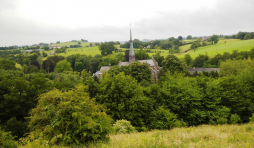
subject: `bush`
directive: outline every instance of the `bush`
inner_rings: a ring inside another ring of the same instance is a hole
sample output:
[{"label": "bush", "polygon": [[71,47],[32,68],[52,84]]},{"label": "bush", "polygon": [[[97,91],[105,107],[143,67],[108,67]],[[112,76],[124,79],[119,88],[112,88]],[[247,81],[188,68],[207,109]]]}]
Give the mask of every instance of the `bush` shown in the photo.
[{"label": "bush", "polygon": [[184,122],[177,119],[177,115],[174,115],[176,114],[170,112],[170,110],[164,109],[162,105],[161,107],[160,107],[156,110],[152,112],[151,113],[149,120],[150,120],[149,128],[152,129],[170,129],[174,127],[179,127],[187,125]]},{"label": "bush", "polygon": [[18,147],[18,143],[14,140],[14,137],[8,132],[3,132],[5,131],[1,130],[1,126],[0,129],[0,147],[3,148],[14,148]]},{"label": "bush", "polygon": [[227,123],[227,119],[225,118],[218,118],[217,121],[218,124],[226,124]]},{"label": "bush", "polygon": [[254,113],[252,113],[252,117],[249,118],[250,122],[254,122]]},{"label": "bush", "polygon": [[38,139],[42,139],[47,141],[51,144],[73,144],[71,143],[79,144],[99,140],[103,140],[108,139],[107,135],[111,130],[111,123],[113,120],[103,111],[105,111],[102,105],[96,105],[94,100],[89,98],[88,94],[85,93],[86,87],[80,86],[73,90],[66,92],[62,92],[58,90],[53,90],[47,93],[41,95],[39,98],[37,107],[31,111],[31,115],[29,125],[32,131],[30,134],[31,140]]},{"label": "bush", "polygon": [[235,124],[239,122],[240,120],[240,116],[236,114],[231,114],[230,121],[231,124]]},{"label": "bush", "polygon": [[129,133],[136,132],[135,127],[132,126],[130,122],[131,121],[128,121],[123,119],[121,120],[116,120],[118,121],[114,124],[113,125],[113,131],[116,133]]}]

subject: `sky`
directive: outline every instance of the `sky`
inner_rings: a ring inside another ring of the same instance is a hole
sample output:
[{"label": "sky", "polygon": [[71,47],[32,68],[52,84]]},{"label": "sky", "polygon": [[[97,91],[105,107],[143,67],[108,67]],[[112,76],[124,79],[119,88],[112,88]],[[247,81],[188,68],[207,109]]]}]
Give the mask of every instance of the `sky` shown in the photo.
[{"label": "sky", "polygon": [[170,37],[176,37],[181,36],[186,37],[187,35],[198,36],[207,36],[215,34],[231,35],[241,31],[254,32],[254,16],[253,14],[254,0],[0,0],[0,46],[25,45],[29,45],[41,43],[54,43],[58,41],[62,42],[85,39],[91,42],[118,41],[129,41],[130,25],[131,24],[133,38],[140,39],[166,39]]}]

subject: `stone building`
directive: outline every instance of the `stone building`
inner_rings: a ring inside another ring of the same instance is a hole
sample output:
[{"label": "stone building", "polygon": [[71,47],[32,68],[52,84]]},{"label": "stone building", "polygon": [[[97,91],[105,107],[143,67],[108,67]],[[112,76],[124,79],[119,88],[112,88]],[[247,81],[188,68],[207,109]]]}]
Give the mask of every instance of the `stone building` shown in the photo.
[{"label": "stone building", "polygon": [[[158,62],[156,62],[153,58],[151,59],[141,60],[137,60],[140,61],[138,62],[145,63],[150,67],[153,81],[154,81],[155,84],[158,78],[158,75],[161,68],[161,67],[158,66]],[[131,63],[135,61],[135,55],[133,45],[132,36],[131,29],[130,31],[130,43],[129,58],[129,62],[123,62],[119,61],[118,65],[119,67],[123,66],[127,66]],[[92,75],[96,75],[100,80],[102,78],[102,74],[105,72],[106,72],[110,69],[111,65],[107,66],[103,66],[100,68],[101,69]]]}]

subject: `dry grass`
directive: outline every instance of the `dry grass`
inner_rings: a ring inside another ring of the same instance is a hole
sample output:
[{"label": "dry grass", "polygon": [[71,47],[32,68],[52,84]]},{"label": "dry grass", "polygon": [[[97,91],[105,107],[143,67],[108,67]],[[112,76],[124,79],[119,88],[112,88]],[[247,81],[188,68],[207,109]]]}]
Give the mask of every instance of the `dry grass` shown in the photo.
[{"label": "dry grass", "polygon": [[254,125],[252,122],[251,124],[241,125],[217,125],[219,126],[203,125],[198,127],[180,128],[176,128],[170,131],[166,130],[162,131],[158,130],[147,132],[136,133],[130,134],[126,134],[110,135],[110,142],[106,143],[102,143],[92,144],[87,147],[92,147],[115,148],[138,147],[201,147],[199,148],[208,147],[254,147]]},{"label": "dry grass", "polygon": [[[156,147],[160,148],[166,147],[201,148],[205,147],[212,148],[225,148],[223,147],[232,148],[254,148],[254,123],[251,123],[243,125],[221,125],[215,126],[207,125],[203,125],[196,127],[181,128],[177,128],[170,130],[156,130],[148,132],[135,133],[129,134],[124,134],[110,135],[110,142],[100,142],[94,143],[84,146],[74,146],[76,145],[68,146],[51,146],[55,148],[59,147],[64,148],[70,147],[105,148],[131,148]],[[49,146],[45,144],[43,145],[39,145],[35,142],[31,142],[25,146],[30,148],[37,147],[43,147],[48,148]]]}]

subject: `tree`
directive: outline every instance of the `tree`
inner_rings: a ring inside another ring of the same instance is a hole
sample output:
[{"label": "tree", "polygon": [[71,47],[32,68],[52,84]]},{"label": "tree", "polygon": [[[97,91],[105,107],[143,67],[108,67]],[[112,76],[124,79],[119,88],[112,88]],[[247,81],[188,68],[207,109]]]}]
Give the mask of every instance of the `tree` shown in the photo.
[{"label": "tree", "polygon": [[219,39],[219,36],[218,35],[214,35],[210,37],[209,40],[212,44],[214,44],[218,43]]},{"label": "tree", "polygon": [[44,62],[43,60],[42,68],[48,73],[52,72],[53,70],[54,72],[54,67],[53,63],[49,60],[45,60]]},{"label": "tree", "polygon": [[78,42],[79,46],[81,43],[82,42]]},{"label": "tree", "polygon": [[196,67],[203,67],[204,63],[209,60],[209,59],[208,55],[200,54],[199,55],[199,56],[195,58],[195,60],[193,62],[193,66]]},{"label": "tree", "polygon": [[135,53],[135,60],[141,60],[150,59],[149,55],[145,52],[147,51],[143,51],[139,50],[139,51]]},{"label": "tree", "polygon": [[80,62],[76,62],[75,65],[75,70],[79,72],[80,72],[81,75],[81,72],[84,68],[84,64]]},{"label": "tree", "polygon": [[59,61],[66,59],[64,58],[66,57],[56,55],[52,55],[54,56],[49,56],[48,55],[47,60],[51,60],[53,63],[55,67],[56,65]]},{"label": "tree", "polygon": [[15,70],[16,69],[15,64],[15,62],[4,58],[0,58],[0,69],[3,69],[8,70],[6,69],[11,70]]},{"label": "tree", "polygon": [[129,61],[129,50],[125,50],[125,55],[124,56],[127,61]]},{"label": "tree", "polygon": [[250,38],[250,34],[246,34],[244,37],[244,40],[248,40]]},{"label": "tree", "polygon": [[71,63],[71,67],[72,67],[74,71],[75,69],[75,64],[76,60],[80,57],[80,54],[72,54],[74,55],[70,55],[66,57],[66,60]]},{"label": "tree", "polygon": [[191,40],[189,39],[192,39],[192,37],[193,36],[189,35],[188,34],[187,39]]},{"label": "tree", "polygon": [[43,57],[47,57],[47,55],[44,51],[42,54]]},{"label": "tree", "polygon": [[114,45],[110,44],[103,43],[99,45],[99,50],[101,51],[101,55],[107,55],[112,54],[112,52],[116,50],[116,47]]},{"label": "tree", "polygon": [[32,65],[33,65],[37,67],[39,71],[41,66],[38,61],[33,61],[29,64]]},{"label": "tree", "polygon": [[58,62],[54,70],[54,71],[59,72],[68,71],[72,71],[73,69],[71,67],[71,63],[66,60],[61,60],[63,61]]},{"label": "tree", "polygon": [[130,74],[139,84],[142,81],[146,81],[150,84],[152,81],[152,76],[151,72],[152,73],[149,66],[145,63],[141,63],[138,61],[134,61],[136,62],[133,62],[129,65],[130,69]]},{"label": "tree", "polygon": [[178,39],[181,40],[184,38],[182,36],[178,36]]},{"label": "tree", "polygon": [[40,96],[39,98],[37,107],[31,111],[31,115],[29,125],[32,130],[30,138],[47,140],[51,144],[71,144],[73,143],[78,144],[96,141],[99,140],[106,140],[111,128],[112,119],[105,113],[105,110],[102,105],[97,105],[94,99],[90,99],[87,93],[85,93],[86,88],[84,86],[80,86],[73,90],[66,92],[62,92],[59,90],[53,90]]},{"label": "tree", "polygon": [[186,54],[184,57],[185,62],[189,67],[191,65],[192,59],[190,55],[191,54]]},{"label": "tree", "polygon": [[157,63],[158,61],[158,66],[162,67],[162,61],[165,59],[164,56],[161,56],[159,51],[158,53],[157,51],[157,53],[153,55],[153,59],[154,58]]},{"label": "tree", "polygon": [[140,128],[146,126],[146,123],[149,116],[149,113],[153,110],[152,107],[153,101],[146,97],[144,97],[142,87],[130,76],[123,74],[125,73],[121,73],[117,75],[113,75],[107,74],[102,80],[98,90],[99,91],[96,97],[96,99],[99,103],[104,104],[107,108],[108,109],[107,114],[111,116],[114,120],[118,120],[125,119],[131,122],[133,126],[140,127]]},{"label": "tree", "polygon": [[185,63],[181,62],[175,55],[169,54],[171,55],[168,55],[162,63],[162,72],[170,71],[173,74],[177,72],[186,72],[186,67]]},{"label": "tree", "polygon": [[88,44],[90,45],[91,48],[93,44],[92,43]]}]

